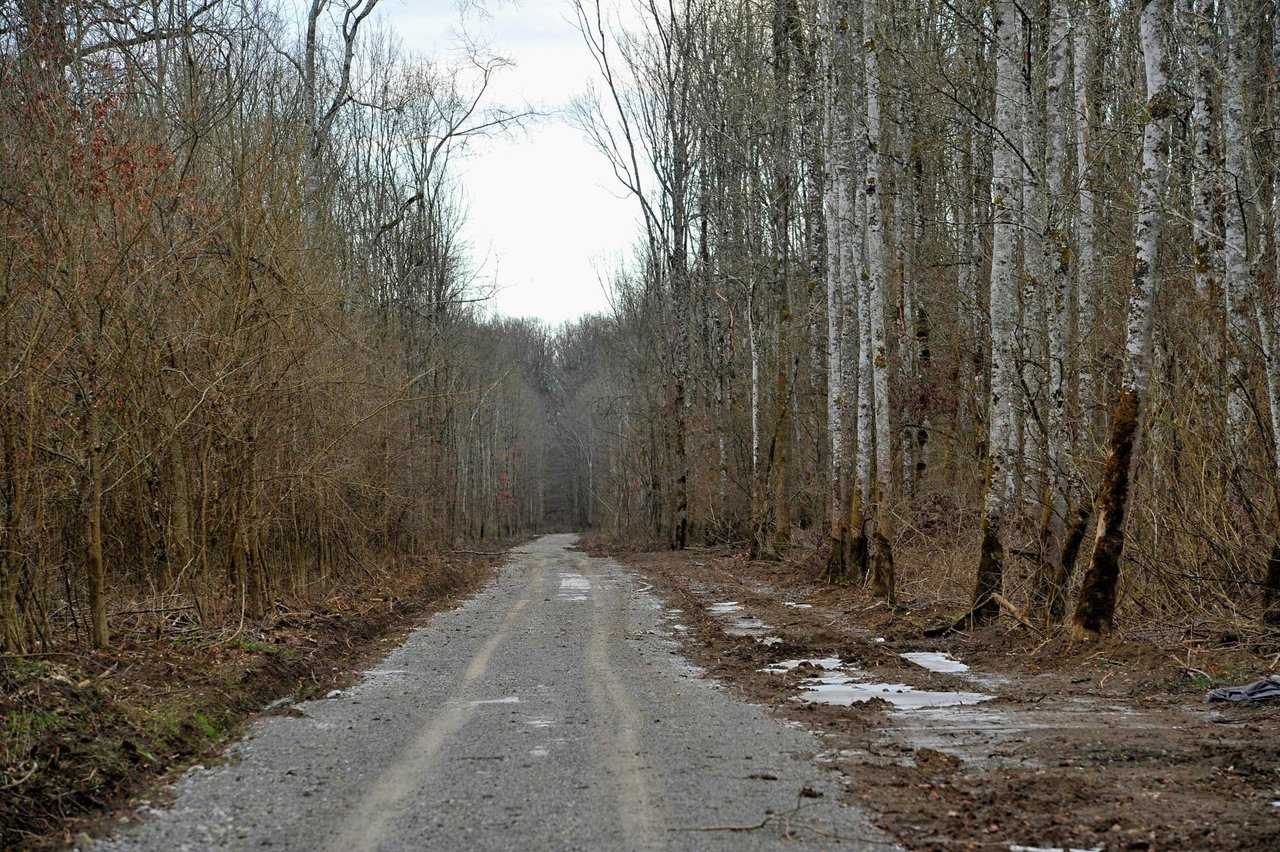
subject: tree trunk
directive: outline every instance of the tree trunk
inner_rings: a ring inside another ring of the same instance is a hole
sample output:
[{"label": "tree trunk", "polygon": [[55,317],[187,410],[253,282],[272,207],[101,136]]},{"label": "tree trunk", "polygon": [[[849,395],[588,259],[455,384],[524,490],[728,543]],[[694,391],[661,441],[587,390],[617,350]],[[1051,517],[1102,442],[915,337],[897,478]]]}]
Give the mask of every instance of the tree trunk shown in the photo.
[{"label": "tree trunk", "polygon": [[101,649],[110,646],[106,610],[105,569],[104,563],[102,521],[102,441],[100,417],[95,399],[90,402],[88,418],[87,476],[85,499],[85,543],[89,580],[88,586],[91,617],[91,643],[94,648]]},{"label": "tree trunk", "polygon": [[1165,32],[1168,0],[1142,0],[1140,30],[1148,101],[1142,149],[1142,163],[1135,234],[1135,262],[1130,294],[1120,397],[1112,418],[1108,458],[1099,492],[1097,528],[1092,558],[1084,576],[1073,619],[1073,638],[1094,639],[1112,630],[1121,558],[1125,541],[1125,521],[1131,493],[1130,478],[1135,445],[1139,438],[1149,389],[1153,315],[1159,244],[1162,227],[1162,199],[1167,178],[1167,148],[1173,105],[1169,90]]},{"label": "tree trunk", "polygon": [[1070,491],[1068,466],[1072,464],[1072,443],[1066,415],[1068,344],[1070,305],[1071,244],[1069,236],[1065,182],[1067,175],[1066,118],[1069,102],[1066,89],[1068,65],[1068,20],[1065,0],[1050,0],[1050,20],[1047,91],[1047,139],[1045,167],[1049,206],[1047,250],[1050,258],[1047,322],[1049,365],[1049,386],[1047,460],[1047,484],[1050,498],[1046,501],[1040,570],[1033,587],[1031,612],[1042,619],[1050,618],[1050,600],[1060,599],[1065,590],[1057,588],[1066,550],[1066,528]]},{"label": "tree trunk", "polygon": [[1194,161],[1194,209],[1192,255],[1197,295],[1206,302],[1214,296],[1217,288],[1216,278],[1219,260],[1219,241],[1214,220],[1219,191],[1217,178],[1219,167],[1215,135],[1214,102],[1217,57],[1214,14],[1215,0],[1193,0],[1192,14],[1195,39],[1195,64],[1193,78],[1192,130]]},{"label": "tree trunk", "polygon": [[1093,419],[1096,393],[1093,360],[1090,343],[1096,338],[1095,236],[1097,219],[1091,164],[1091,124],[1094,114],[1091,91],[1097,75],[1096,48],[1096,0],[1075,0],[1073,10],[1075,19],[1072,40],[1073,79],[1076,122],[1076,179],[1079,189],[1079,208],[1075,226],[1077,259],[1076,282],[1076,315],[1075,332],[1076,348],[1077,406],[1086,432]]},{"label": "tree trunk", "polygon": [[869,328],[873,397],[875,447],[874,544],[870,586],[873,592],[892,601],[895,589],[892,549],[893,535],[891,509],[893,494],[892,452],[893,442],[890,419],[888,347],[885,320],[886,248],[879,188],[882,171],[879,48],[876,29],[878,16],[879,0],[864,0],[863,38],[864,42],[867,136],[865,185],[867,256],[864,278],[869,314],[862,319]]},{"label": "tree trunk", "polygon": [[1011,141],[1016,137],[1017,111],[1021,105],[1021,26],[1013,0],[998,0],[996,7],[996,91],[995,118],[996,136],[992,153],[992,195],[994,214],[990,292],[991,360],[991,391],[988,438],[988,459],[981,548],[973,598],[973,620],[978,623],[994,618],[1000,610],[993,596],[1003,589],[1003,548],[1001,534],[1008,509],[1009,478],[1014,472],[1011,439],[1014,432],[1013,413],[1017,379],[1017,356],[1018,293],[1015,270],[1018,222],[1016,207],[1018,152]]},{"label": "tree trunk", "polygon": [[1242,87],[1246,81],[1241,49],[1241,18],[1235,6],[1238,0],[1223,0],[1221,10],[1225,40],[1225,72],[1222,89],[1227,192],[1224,210],[1225,234],[1225,296],[1227,375],[1227,428],[1233,456],[1232,467],[1238,467],[1252,406],[1249,397],[1251,350],[1254,346],[1251,326],[1254,281],[1251,272],[1247,211],[1252,202],[1252,180]]}]

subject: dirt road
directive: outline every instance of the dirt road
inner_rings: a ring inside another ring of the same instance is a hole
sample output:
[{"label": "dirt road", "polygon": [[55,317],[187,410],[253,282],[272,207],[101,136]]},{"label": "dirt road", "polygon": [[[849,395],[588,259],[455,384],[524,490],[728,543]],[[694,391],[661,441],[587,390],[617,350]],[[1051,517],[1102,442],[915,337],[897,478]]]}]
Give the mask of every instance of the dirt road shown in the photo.
[{"label": "dirt road", "polygon": [[436,616],[352,689],[328,699],[297,705],[295,715],[270,717],[255,725],[222,766],[190,772],[177,785],[174,804],[96,846],[103,850],[244,848],[305,849],[658,849],[883,848],[890,846],[857,809],[843,804],[832,775],[809,760],[822,747],[816,739],[727,694],[677,655],[661,605],[643,582],[613,561],[571,550],[573,536],[547,536],[514,552],[497,581],[459,608]]}]

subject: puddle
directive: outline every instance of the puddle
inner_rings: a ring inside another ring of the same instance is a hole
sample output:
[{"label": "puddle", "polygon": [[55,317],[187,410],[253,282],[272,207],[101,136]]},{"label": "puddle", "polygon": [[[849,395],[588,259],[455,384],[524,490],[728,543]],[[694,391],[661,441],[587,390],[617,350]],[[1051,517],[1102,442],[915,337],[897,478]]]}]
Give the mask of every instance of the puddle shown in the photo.
[{"label": "puddle", "polygon": [[549,755],[549,750],[545,748],[541,747],[536,747],[529,752],[530,756],[537,757],[545,757]]},{"label": "puddle", "polygon": [[743,608],[740,602],[734,601],[717,602],[711,605],[708,610],[711,614],[718,615],[723,615],[741,612]]},{"label": "puddle", "polygon": [[926,669],[938,673],[953,674],[969,671],[969,666],[942,652],[911,652],[899,654],[901,657]]},{"label": "puddle", "polygon": [[759,636],[773,627],[757,618],[747,616],[735,619],[726,630],[729,635],[740,636]]},{"label": "puddle", "polygon": [[858,682],[844,674],[829,674],[800,685],[805,692],[798,697],[802,701],[840,706],[848,706],[877,698],[885,700],[899,709],[907,710],[975,704],[993,699],[992,695],[969,692],[938,692],[919,690],[905,684],[873,683]]},{"label": "puddle", "polygon": [[773,663],[760,671],[768,673],[779,674],[787,672],[806,664],[827,670],[838,670],[843,664],[840,658],[831,657],[829,658],[806,658],[789,660]]},{"label": "puddle", "polygon": [[526,724],[535,728],[548,728],[555,725],[555,721],[550,719],[540,718],[533,718],[527,720]]},{"label": "puddle", "polygon": [[1050,735],[1075,737],[1077,732],[1096,728],[1104,716],[1107,725],[1146,730],[1141,717],[1123,714],[1110,714],[1090,702],[1074,701],[1055,707],[1010,709],[984,706],[941,706],[900,714],[895,719],[891,736],[875,741],[878,748],[901,742],[914,749],[929,748],[959,757],[966,763],[978,766],[1038,766],[1037,762],[1026,757],[1023,745],[1030,738]]},{"label": "puddle", "polygon": [[686,625],[679,623],[675,623],[671,625],[671,629],[682,633],[686,632],[690,629]]},{"label": "puddle", "polygon": [[519,697],[514,695],[501,698],[473,700],[468,703],[472,706],[499,704],[516,704],[520,703]]},{"label": "puddle", "polygon": [[758,642],[766,646],[771,646],[780,644],[784,641],[781,637],[775,636],[766,636],[757,638]]},{"label": "puddle", "polygon": [[813,605],[805,603],[791,602],[783,602],[784,606],[797,609],[812,609]]},{"label": "puddle", "polygon": [[568,572],[560,572],[560,589],[558,597],[562,599],[574,601],[585,601],[589,598],[585,593],[591,590],[591,583],[589,579],[580,574]]}]

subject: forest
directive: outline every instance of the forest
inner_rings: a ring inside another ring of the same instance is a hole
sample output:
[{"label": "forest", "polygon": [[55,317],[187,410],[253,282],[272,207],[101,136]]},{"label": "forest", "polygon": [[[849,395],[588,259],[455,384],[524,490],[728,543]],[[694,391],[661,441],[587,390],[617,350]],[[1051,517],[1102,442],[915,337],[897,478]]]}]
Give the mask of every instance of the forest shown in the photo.
[{"label": "forest", "polygon": [[452,167],[472,139],[512,130],[529,116],[489,103],[484,92],[506,61],[477,48],[463,61],[417,57],[366,20],[376,3],[310,4],[300,32],[273,7],[235,2],[63,6],[34,0],[4,6],[3,131],[0,452],[0,623],[10,652],[69,641],[106,646],[111,596],[196,608],[202,618],[261,617],[275,601],[340,585],[364,560],[538,529],[592,528],[631,541],[740,544],[758,559],[813,553],[832,582],[865,583],[885,599],[938,587],[972,602],[957,627],[995,617],[998,596],[1041,622],[1070,621],[1080,636],[1106,633],[1115,619],[1214,618],[1273,622],[1280,585],[1280,341],[1276,341],[1280,124],[1276,8],[1265,0],[1011,3],[689,2],[641,5],[634,17],[579,0],[576,23],[601,72],[572,112],[643,212],[633,256],[612,274],[612,311],[555,329],[486,313],[472,253],[459,236],[463,192]]},{"label": "forest", "polygon": [[619,28],[604,5],[581,0],[578,23],[602,73],[596,93],[581,100],[576,115],[643,208],[645,227],[634,264],[615,281],[616,315],[600,322],[595,390],[580,397],[593,425],[590,521],[626,537],[663,539],[676,549],[692,542],[741,542],[756,559],[810,552],[833,582],[864,583],[879,596],[967,599],[971,606],[950,628],[990,622],[1003,608],[1038,625],[1067,623],[1077,638],[1097,638],[1120,622],[1276,624],[1279,588],[1280,352],[1276,338],[1280,218],[1280,28],[1275,3],[1241,0],[850,3],[783,0],[763,6],[715,0],[645,5],[639,27]]},{"label": "forest", "polygon": [[[1277,842],[1273,717],[1203,709],[1206,688],[1280,691],[1275,670],[1280,611],[1280,8],[1271,0],[565,0],[556,14],[594,70],[568,105],[506,103],[494,93],[518,63],[478,37],[436,53],[402,39],[379,0],[0,0],[0,846],[58,848],[161,814],[147,797],[181,769],[215,757],[259,718],[285,741],[240,751],[258,782],[199,775],[214,791],[171,836],[158,815],[134,848],[170,848],[194,835],[233,849],[252,836],[285,848],[416,848],[423,836],[476,839],[592,848],[712,848],[734,832],[776,830],[824,848],[831,837],[795,816],[807,807],[869,846],[1020,848],[1268,848]],[[637,216],[627,253],[600,266],[609,308],[556,325],[500,311],[501,278],[468,231],[468,164],[540,127],[567,123],[596,151]],[[729,754],[760,761],[744,779],[706,770]],[[519,5],[463,2],[449,14],[502,15]],[[528,813],[584,813],[566,826],[520,822]]]}]

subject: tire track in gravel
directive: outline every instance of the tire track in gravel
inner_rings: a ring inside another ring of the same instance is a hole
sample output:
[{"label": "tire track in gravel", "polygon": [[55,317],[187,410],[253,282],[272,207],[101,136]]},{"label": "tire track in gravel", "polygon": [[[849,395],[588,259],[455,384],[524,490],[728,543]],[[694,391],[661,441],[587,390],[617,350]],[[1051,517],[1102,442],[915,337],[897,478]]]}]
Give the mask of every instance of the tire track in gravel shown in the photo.
[{"label": "tire track in gravel", "polygon": [[591,580],[594,592],[590,639],[587,646],[587,664],[593,704],[598,715],[609,720],[609,726],[597,733],[597,747],[612,768],[612,782],[615,810],[626,835],[639,849],[663,848],[667,839],[659,828],[664,822],[652,793],[655,783],[653,767],[643,759],[639,731],[643,729],[643,719],[633,699],[618,676],[609,656],[608,644],[624,639],[629,623],[625,602],[611,583],[605,582],[591,566],[590,560],[584,559],[583,573]]},{"label": "tire track in gravel", "polygon": [[250,728],[221,765],[189,772],[176,786],[172,805],[163,809],[138,809],[146,818],[96,846],[112,852],[165,852],[248,849],[414,852],[418,850],[696,850],[710,852],[846,848],[879,849],[892,845],[858,808],[842,804],[838,778],[809,759],[823,744],[709,682],[679,655],[669,615],[647,585],[617,562],[572,550],[574,536],[553,534],[514,550],[495,581],[456,609],[436,615],[351,688],[329,699],[298,703],[291,715],[266,718]]},{"label": "tire track in gravel", "polygon": [[398,761],[383,771],[378,780],[347,817],[341,829],[326,846],[327,852],[351,852],[356,849],[377,848],[382,839],[404,809],[404,804],[430,770],[446,742],[466,725],[475,712],[476,706],[471,700],[474,686],[484,677],[494,653],[507,641],[517,620],[530,601],[542,595],[545,570],[541,563],[529,576],[524,594],[511,605],[492,635],[478,650],[469,663],[444,713],[429,718]]}]

